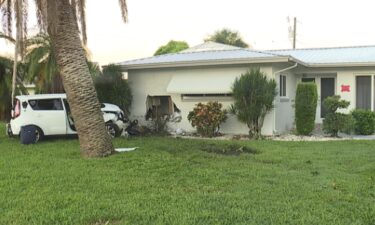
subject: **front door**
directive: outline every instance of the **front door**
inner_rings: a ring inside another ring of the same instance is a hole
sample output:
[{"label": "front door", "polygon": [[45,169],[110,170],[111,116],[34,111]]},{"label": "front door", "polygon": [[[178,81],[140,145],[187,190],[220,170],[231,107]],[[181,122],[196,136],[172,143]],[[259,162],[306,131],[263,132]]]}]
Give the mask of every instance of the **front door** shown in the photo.
[{"label": "front door", "polygon": [[334,85],[335,78],[321,78],[321,118],[325,118],[325,116],[327,111],[325,108],[323,103],[326,98],[330,96],[333,96],[335,93],[334,88],[335,90],[335,83]]}]

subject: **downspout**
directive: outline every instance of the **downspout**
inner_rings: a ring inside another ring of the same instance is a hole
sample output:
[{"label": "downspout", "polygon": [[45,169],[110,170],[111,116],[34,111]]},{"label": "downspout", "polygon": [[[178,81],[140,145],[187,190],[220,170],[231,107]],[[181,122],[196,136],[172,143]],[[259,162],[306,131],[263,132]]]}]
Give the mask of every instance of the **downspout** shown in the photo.
[{"label": "downspout", "polygon": [[[276,77],[276,75],[281,73],[292,69],[297,67],[298,65],[297,61],[294,65],[280,70],[273,73],[274,79],[277,80]],[[278,131],[276,129],[276,109],[274,109],[273,124],[273,134],[277,134]]]}]

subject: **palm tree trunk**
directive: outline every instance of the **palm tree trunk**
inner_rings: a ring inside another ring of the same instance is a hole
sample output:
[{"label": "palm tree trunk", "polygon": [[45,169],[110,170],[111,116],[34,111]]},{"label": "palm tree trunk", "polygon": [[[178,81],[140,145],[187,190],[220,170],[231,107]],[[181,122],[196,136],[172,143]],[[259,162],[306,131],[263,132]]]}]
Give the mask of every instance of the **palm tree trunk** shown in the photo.
[{"label": "palm tree trunk", "polygon": [[19,43],[17,41],[15,44],[14,59],[13,66],[12,83],[11,101],[12,105],[12,109],[14,109],[14,103],[16,89],[17,73],[17,66],[18,52],[19,48],[18,47]]},{"label": "palm tree trunk", "polygon": [[52,45],[55,51],[57,63],[59,67],[67,97],[75,122],[79,138],[82,155],[85,157],[103,157],[111,154],[114,150],[110,136],[107,134],[96,91],[85,59],[85,55],[82,46],[77,23],[74,19],[72,8],[68,0],[48,0],[48,32],[51,38]]}]

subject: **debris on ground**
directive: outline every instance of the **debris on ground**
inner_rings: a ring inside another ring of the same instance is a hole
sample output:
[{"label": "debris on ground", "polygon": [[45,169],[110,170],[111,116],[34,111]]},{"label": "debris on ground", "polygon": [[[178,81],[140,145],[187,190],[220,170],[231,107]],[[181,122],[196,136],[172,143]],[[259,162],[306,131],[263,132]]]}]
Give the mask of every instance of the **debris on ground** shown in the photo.
[{"label": "debris on ground", "polygon": [[140,147],[133,147],[129,148],[116,148],[115,151],[118,152],[126,152],[133,151],[139,148]]}]

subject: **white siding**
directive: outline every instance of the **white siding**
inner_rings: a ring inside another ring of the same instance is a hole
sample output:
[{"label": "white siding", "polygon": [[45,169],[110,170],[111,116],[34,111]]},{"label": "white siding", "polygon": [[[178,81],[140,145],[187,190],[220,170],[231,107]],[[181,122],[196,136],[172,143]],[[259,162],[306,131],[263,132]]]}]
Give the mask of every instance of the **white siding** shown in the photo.
[{"label": "white siding", "polygon": [[[296,86],[296,76],[289,71],[281,73],[281,74],[286,76],[286,97],[280,97],[279,92],[275,100],[275,133],[284,133],[289,131],[293,128],[294,120],[294,109],[293,107],[295,98]],[[279,78],[280,74],[275,74],[275,79],[277,82],[278,91],[280,86],[279,82],[280,80]],[[283,68],[274,68],[274,73]]]},{"label": "white siding", "polygon": [[[375,67],[359,67],[355,68],[313,68],[294,71],[298,78],[297,82],[299,82],[302,76],[309,77],[316,77],[316,82],[318,89],[318,95],[319,97],[316,120],[316,123],[322,123],[322,119],[320,117],[320,109],[321,105],[320,100],[320,77],[335,77],[335,94],[341,96],[341,98],[350,102],[348,109],[342,110],[340,111],[344,113],[348,113],[356,107],[356,76],[365,75],[375,75]],[[350,85],[350,92],[341,92],[341,85]],[[374,86],[372,88],[374,91]],[[374,98],[372,102],[374,102]],[[371,95],[374,96],[374,94]]]},{"label": "white siding", "polygon": [[[145,123],[144,116],[146,112],[146,101],[147,95],[167,95],[171,96],[173,101],[181,111],[182,115],[182,121],[179,123],[171,125],[172,126],[180,128],[190,132],[195,131],[195,128],[192,127],[187,119],[188,114],[198,102],[205,102],[209,100],[199,100],[195,101],[187,100],[182,100],[181,95],[168,93],[167,90],[168,85],[174,74],[190,74],[198,83],[200,82],[199,77],[211,78],[211,82],[205,85],[210,86],[215,85],[215,76],[223,76],[223,74],[227,74],[233,76],[233,74],[239,76],[246,71],[250,67],[245,65],[246,66],[224,66],[193,68],[160,69],[140,70],[132,70],[128,71],[128,78],[133,94],[133,101],[130,118],[133,119],[138,119],[141,124]],[[246,125],[238,121],[233,116],[229,116],[227,122],[221,125],[221,132],[225,133],[240,134],[247,134],[248,130]],[[266,116],[262,132],[265,135],[272,135],[274,122],[273,111]],[[271,66],[267,66],[258,65],[271,79],[273,75]],[[218,100],[223,104],[224,108],[228,108],[232,102],[231,100]]]}]

